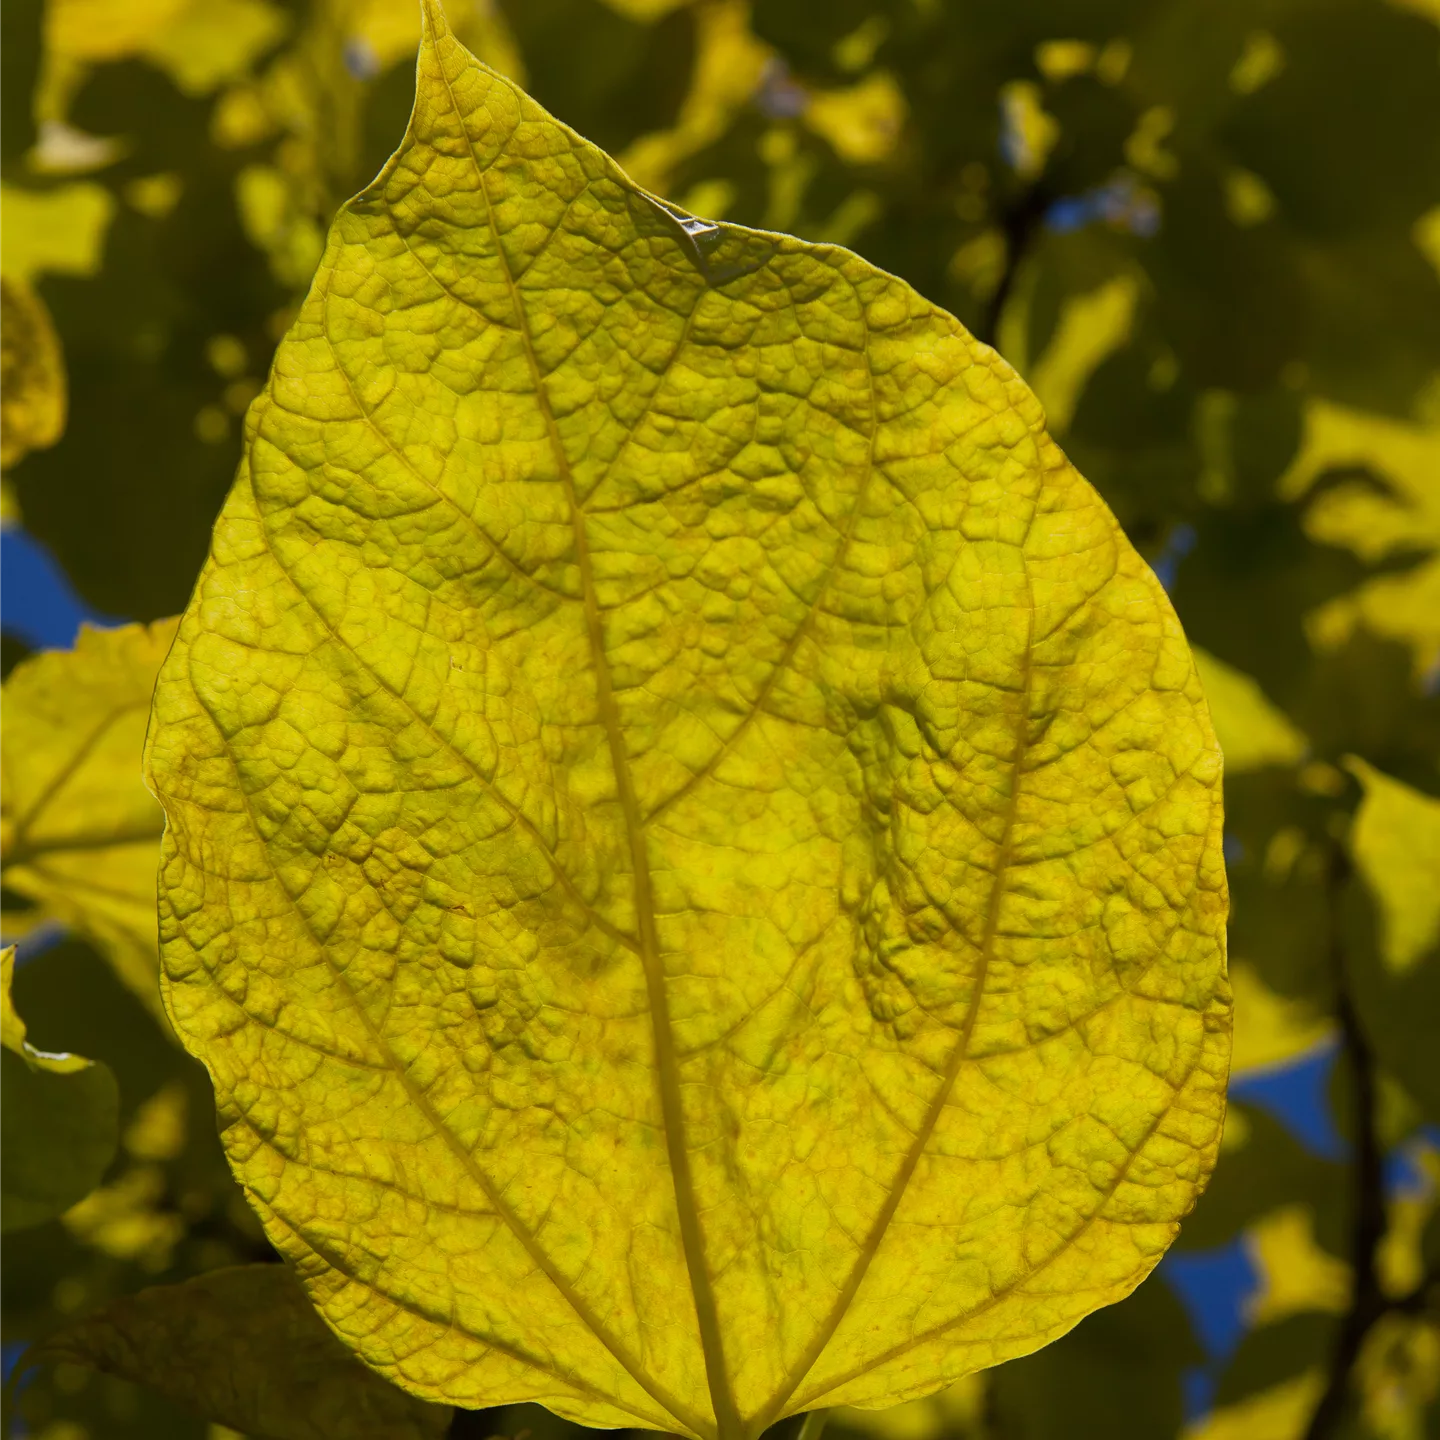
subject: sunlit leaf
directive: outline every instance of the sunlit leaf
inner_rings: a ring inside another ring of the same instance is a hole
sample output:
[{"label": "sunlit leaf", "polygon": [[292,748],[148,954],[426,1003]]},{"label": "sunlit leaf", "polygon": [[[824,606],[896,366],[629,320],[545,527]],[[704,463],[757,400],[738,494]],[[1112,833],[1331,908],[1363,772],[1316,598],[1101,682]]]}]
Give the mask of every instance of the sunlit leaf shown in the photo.
[{"label": "sunlit leaf", "polygon": [[114,1155],[117,1143],[118,1096],[114,1078],[108,1067],[72,1054],[43,1052],[27,1042],[25,1026],[11,1000],[14,947],[0,951],[0,1020],[3,1024],[3,1079],[0,1083],[4,1145],[3,1189],[0,1193],[0,1227],[7,1232],[40,1224],[67,1209],[96,1186]]},{"label": "sunlit leaf", "polygon": [[187,94],[203,94],[244,75],[255,60],[285,32],[285,12],[267,0],[51,0],[47,10],[46,43],[52,68],[108,62],[133,57],[145,58],[166,71]]},{"label": "sunlit leaf", "polygon": [[1006,366],[903,284],[840,250],[675,216],[440,31],[423,47],[416,116],[396,160],[338,218],[320,274],[251,414],[248,454],[158,692],[147,763],[169,817],[161,884],[166,1001],[180,1033],[212,1071],[231,1159],[273,1237],[341,1337],[415,1393],[473,1405],[532,1399],[586,1421],[739,1437],[807,1407],[902,1401],[1050,1339],[1139,1282],[1169,1243],[1214,1160],[1228,1047],[1218,755],[1185,641],[1153,576],[1041,428],[1039,406]]},{"label": "sunlit leaf", "polygon": [[[695,9],[695,55],[690,87],[670,129],[638,138],[623,156],[626,171],[640,184],[660,194],[673,193],[670,180],[678,163],[719,139],[738,116],[745,113],[763,78],[771,53],[748,28],[748,9],[742,0],[724,0]],[[699,213],[718,216],[719,211],[697,203],[692,206]],[[734,190],[731,181],[718,181],[721,191]]]},{"label": "sunlit leaf", "polygon": [[1357,813],[1350,843],[1357,867],[1378,900],[1381,914],[1381,955],[1391,970],[1404,973],[1440,942],[1440,801],[1387,776],[1358,758],[1351,758],[1348,766],[1361,782],[1366,795]]},{"label": "sunlit leaf", "polygon": [[83,626],[75,650],[40,654],[18,665],[3,687],[3,844],[0,855],[5,887],[35,901],[50,916],[80,932],[99,946],[128,986],[158,1013],[155,869],[163,817],[141,778],[141,758],[150,698],[159,666],[175,632],[175,620],[105,631]]},{"label": "sunlit leaf", "polygon": [[1348,546],[1372,564],[1394,554],[1415,553],[1415,563],[1398,573],[1376,576],[1352,593],[1332,600],[1315,614],[1312,624],[1318,639],[1331,645],[1343,640],[1360,621],[1378,634],[1402,640],[1414,648],[1416,672],[1422,677],[1440,664],[1440,483],[1440,425],[1408,423],[1315,400],[1306,409],[1304,444],[1282,482],[1286,494],[1301,496],[1327,471],[1362,472],[1385,483],[1387,490],[1357,479],[1329,488],[1310,507],[1306,516],[1306,531],[1323,543]]},{"label": "sunlit leaf", "polygon": [[931,1396],[883,1409],[842,1408],[830,1413],[826,1431],[857,1432],[874,1440],[971,1440],[983,1440],[988,1375],[976,1373]]},{"label": "sunlit leaf", "polygon": [[7,469],[19,462],[29,451],[53,445],[64,429],[66,397],[63,355],[47,308],[30,287],[22,281],[0,275],[0,467]]},{"label": "sunlit leaf", "polygon": [[828,141],[842,159],[854,166],[880,163],[891,154],[899,140],[906,113],[904,98],[892,75],[874,72],[854,86],[841,90],[818,92],[810,98],[804,113],[805,124]]},{"label": "sunlit leaf", "polygon": [[1269,765],[1292,765],[1305,756],[1307,739],[1266,696],[1256,680],[1197,647],[1194,652],[1196,666],[1203,684],[1212,719],[1228,771],[1232,774]]},{"label": "sunlit leaf", "polygon": [[1440,1327],[1432,1317],[1395,1314],[1382,1317],[1367,1335],[1354,1373],[1360,1395],[1360,1411],[1369,1434],[1392,1440],[1421,1440],[1433,1434],[1440,1408]]},{"label": "sunlit leaf", "polygon": [[1342,1313],[1350,1298],[1350,1268],[1345,1262],[1326,1252],[1315,1241],[1313,1212],[1303,1204],[1286,1205],[1252,1225],[1247,1234],[1248,1245],[1259,1275],[1260,1285],[1249,1306],[1249,1318],[1255,1324],[1270,1324],[1300,1312]]},{"label": "sunlit leaf", "polygon": [[1333,1034],[1334,1023],[1314,1005],[1281,996],[1266,986],[1253,966],[1238,958],[1231,960],[1230,970],[1235,999],[1236,1013],[1232,1067],[1237,1072],[1280,1064],[1303,1053]]},{"label": "sunlit leaf", "polygon": [[1424,1138],[1418,1138],[1402,1149],[1404,1160],[1414,1177],[1407,1185],[1395,1187],[1387,1202],[1387,1228],[1377,1252],[1376,1267],[1381,1286],[1387,1295],[1397,1298],[1413,1295],[1426,1283],[1427,1258],[1424,1252],[1424,1234],[1440,1211],[1440,1148]]},{"label": "sunlit leaf", "polygon": [[30,191],[8,183],[3,188],[3,201],[0,205],[0,246],[6,276],[30,283],[44,272],[91,276],[99,266],[105,235],[114,211],[114,201],[108,192],[94,182],[81,181],[42,192]]},{"label": "sunlit leaf", "polygon": [[1045,407],[1048,423],[1056,433],[1063,433],[1073,417],[1081,393],[1098,366],[1124,343],[1129,333],[1138,297],[1138,283],[1132,274],[1112,278],[1091,291],[1066,298],[1052,337],[1038,360],[1031,380],[1038,398]]},{"label": "sunlit leaf", "polygon": [[1303,1431],[1325,1387],[1325,1373],[1317,1366],[1302,1374],[1235,1404],[1219,1407],[1185,1432],[1185,1440],[1295,1440]]},{"label": "sunlit leaf", "polygon": [[403,1393],[360,1364],[320,1320],[288,1266],[255,1265],[218,1270],[177,1285],[152,1288],[119,1300],[68,1325],[46,1340],[38,1359],[92,1367],[147,1386],[203,1418],[267,1440],[423,1440],[444,1435],[451,1419],[448,1408],[429,1405]]}]

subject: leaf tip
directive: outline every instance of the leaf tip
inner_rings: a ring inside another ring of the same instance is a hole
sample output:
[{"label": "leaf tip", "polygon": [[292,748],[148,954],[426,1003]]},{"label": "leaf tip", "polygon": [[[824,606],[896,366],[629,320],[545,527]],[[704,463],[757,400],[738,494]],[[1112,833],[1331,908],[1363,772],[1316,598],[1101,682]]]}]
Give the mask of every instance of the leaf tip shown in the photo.
[{"label": "leaf tip", "polygon": [[421,20],[421,49],[432,48],[452,33],[442,5],[439,0],[420,0]]}]

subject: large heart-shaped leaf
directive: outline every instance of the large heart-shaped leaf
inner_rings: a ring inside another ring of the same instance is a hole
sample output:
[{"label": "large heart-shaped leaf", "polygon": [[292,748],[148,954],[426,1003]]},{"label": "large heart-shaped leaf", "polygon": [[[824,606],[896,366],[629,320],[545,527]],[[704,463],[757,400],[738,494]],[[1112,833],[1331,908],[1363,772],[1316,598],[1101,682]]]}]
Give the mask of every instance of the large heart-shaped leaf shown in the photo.
[{"label": "large heart-shaped leaf", "polygon": [[340,212],[314,285],[250,416],[247,455],[157,694],[148,765],[170,820],[160,879],[165,990],[177,1031],[211,1070],[235,1172],[331,1325],[373,1366],[422,1396],[471,1406],[534,1398],[575,1419],[737,1439],[805,1408],[896,1402],[1040,1345],[1134,1287],[1161,1255],[1211,1168],[1222,1113],[1229,1030],[1217,750],[1186,644],[1163,593],[1096,496],[1045,434],[1039,405],[1005,363],[902,283],[841,249],[689,219],[638,190],[611,161],[471,58],[431,14],[409,134],[381,177]]}]

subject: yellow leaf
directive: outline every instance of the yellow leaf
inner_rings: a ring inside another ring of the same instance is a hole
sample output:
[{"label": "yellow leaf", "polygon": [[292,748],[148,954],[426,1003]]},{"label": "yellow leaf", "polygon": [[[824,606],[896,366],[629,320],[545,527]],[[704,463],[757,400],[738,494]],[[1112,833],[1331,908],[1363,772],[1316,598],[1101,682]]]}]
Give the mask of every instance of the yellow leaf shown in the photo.
[{"label": "yellow leaf", "polygon": [[1362,784],[1365,794],[1356,816],[1350,843],[1355,863],[1379,903],[1381,919],[1381,954],[1388,968],[1400,974],[1409,969],[1440,941],[1440,802],[1377,770],[1364,761],[1351,756],[1345,764]]},{"label": "yellow leaf", "polygon": [[1176,116],[1174,109],[1166,104],[1149,107],[1139,118],[1135,129],[1125,143],[1125,157],[1136,170],[1162,180],[1173,180],[1179,174],[1179,160],[1163,146],[1175,126]]},{"label": "yellow leaf", "polygon": [[903,95],[893,76],[883,72],[874,72],[856,85],[841,90],[819,91],[812,96],[804,112],[806,125],[829,142],[839,157],[849,165],[877,164],[892,152],[899,138],[905,117],[906,107]]},{"label": "yellow leaf", "polygon": [[1329,602],[1308,618],[1314,640],[1323,645],[1342,643],[1358,622],[1378,634],[1405,642],[1414,649],[1416,675],[1423,678],[1440,660],[1440,440],[1440,424],[1412,424],[1312,399],[1307,408],[1303,446],[1281,484],[1282,494],[1299,497],[1326,471],[1360,467],[1374,472],[1394,489],[1393,498],[1359,482],[1341,484],[1324,492],[1306,512],[1306,531],[1319,542],[1350,547],[1372,564],[1399,550],[1431,552],[1403,572],[1371,578],[1354,591]]},{"label": "yellow leaf", "polygon": [[1440,1392],[1440,1327],[1428,1315],[1389,1314],[1381,1316],[1368,1332],[1354,1372],[1367,1434],[1382,1440],[1426,1440],[1433,1435],[1434,1403]]},{"label": "yellow leaf", "polygon": [[[169,74],[183,93],[202,96],[245,76],[257,59],[279,40],[287,28],[286,13],[266,0],[192,0],[170,23],[156,28],[140,53]],[[126,0],[126,5],[133,6],[136,0]]]},{"label": "yellow leaf", "polygon": [[48,311],[40,297],[22,281],[0,275],[0,466],[7,469],[18,463],[30,450],[47,448],[57,442],[64,430],[66,403],[66,381],[61,347]]},{"label": "yellow leaf", "polygon": [[1067,297],[1061,309],[1054,333],[1036,365],[1030,381],[1046,412],[1049,428],[1057,434],[1065,432],[1072,419],[1081,394],[1098,366],[1124,344],[1129,335],[1138,298],[1138,283],[1132,274],[1114,277],[1092,291]]},{"label": "yellow leaf", "polygon": [[139,52],[156,32],[173,23],[194,0],[50,0],[45,12],[46,49],[67,59],[93,62],[117,60]]},{"label": "yellow leaf", "polygon": [[1325,1374],[1318,1367],[1233,1405],[1217,1409],[1184,1431],[1182,1440],[1298,1440],[1325,1388]]},{"label": "yellow leaf", "polygon": [[105,235],[115,208],[114,198],[105,188],[92,182],[76,182],[43,192],[34,192],[5,184],[0,202],[0,248],[5,276],[29,283],[45,272],[89,277],[99,270]]},{"label": "yellow leaf", "polygon": [[1272,1066],[1292,1059],[1329,1037],[1334,1031],[1333,1021],[1303,1001],[1286,999],[1266,987],[1253,965],[1232,957],[1230,964],[1230,976],[1234,993],[1235,1023],[1232,1068],[1235,1073]]},{"label": "yellow leaf", "polygon": [[[744,0],[715,0],[695,9],[696,50],[691,85],[672,129],[639,138],[623,155],[624,168],[638,183],[658,193],[668,193],[670,177],[681,162],[721,137],[734,119],[750,105],[774,52],[754,36],[749,25],[749,8]],[[685,196],[686,202],[697,214],[718,215],[719,211],[700,197]],[[728,182],[709,182],[712,194],[716,185]]]},{"label": "yellow leaf", "polygon": [[163,816],[141,779],[141,759],[149,702],[156,674],[178,622],[170,620],[107,631],[82,627],[75,651],[42,653],[18,664],[3,686],[3,840],[0,857],[6,887],[37,902],[48,915],[83,934],[103,951],[125,983],[158,1014],[155,873]]},{"label": "yellow leaf", "polygon": [[337,218],[318,277],[249,416],[247,454],[155,699],[147,767],[169,818],[160,874],[164,991],[177,1030],[214,1077],[229,1157],[264,1222],[329,1321],[368,1363],[421,1396],[475,1406],[534,1399],[577,1421],[738,1439],[811,1407],[899,1403],[1046,1342],[1134,1287],[1160,1258],[1215,1160],[1229,1045],[1218,753],[1186,643],[1162,590],[1043,428],[1038,404],[1005,363],[899,281],[834,247],[678,217],[458,45],[432,10],[413,120],[399,154]]},{"label": "yellow leaf", "polygon": [[166,1084],[139,1106],[123,1135],[124,1148],[134,1158],[141,1161],[160,1162],[172,1160],[182,1153],[186,1142],[187,1092],[183,1082],[176,1080]]},{"label": "yellow leaf", "polygon": [[112,1258],[135,1264],[152,1275],[168,1269],[173,1263],[175,1250],[188,1231],[186,1216],[177,1212],[167,1194],[168,1184],[165,1173],[158,1164],[138,1164],[127,1170],[112,1183],[97,1188],[63,1213],[64,1226],[76,1240]]},{"label": "yellow leaf", "polygon": [[1256,680],[1197,647],[1193,653],[1228,772],[1237,773],[1263,768],[1268,765],[1293,765],[1303,758],[1309,746],[1306,737],[1266,696]]},{"label": "yellow leaf", "polygon": [[1350,1266],[1319,1248],[1314,1238],[1314,1213],[1303,1204],[1284,1206],[1251,1226],[1246,1233],[1247,1244],[1259,1274],[1259,1287],[1247,1308],[1247,1317],[1252,1325],[1272,1324],[1291,1315],[1307,1312],[1342,1314],[1349,1302],[1351,1287]]},{"label": "yellow leaf", "polygon": [[1052,40],[1043,42],[1036,47],[1035,58],[1037,67],[1051,84],[1058,84],[1069,78],[1089,72],[1095,64],[1097,51],[1093,44],[1077,40]]},{"label": "yellow leaf", "polygon": [[265,1264],[219,1269],[176,1285],[150,1288],[119,1299],[61,1329],[32,1354],[39,1362],[81,1364],[152,1388],[172,1402],[209,1420],[276,1440],[437,1440],[449,1429],[450,1410],[413,1400],[358,1363],[321,1322],[288,1266]]},{"label": "yellow leaf", "polygon": [[287,26],[284,12],[267,0],[51,0],[46,9],[46,46],[52,65],[105,63],[139,55],[163,68],[187,94],[205,94],[244,75],[256,59],[276,41]]},{"label": "yellow leaf", "polygon": [[1000,99],[1008,131],[1012,137],[1013,151],[1011,162],[1018,175],[1024,179],[1033,180],[1041,174],[1061,134],[1060,124],[1043,106],[1041,89],[1034,81],[1010,81],[1001,89]]},{"label": "yellow leaf", "polygon": [[1440,1204],[1440,1150],[1421,1136],[1414,1138],[1403,1147],[1410,1168],[1417,1172],[1421,1183],[1404,1187],[1386,1201],[1387,1225],[1376,1252],[1376,1267],[1381,1286],[1386,1295],[1397,1299],[1411,1295],[1424,1284],[1426,1270],[1425,1233]]}]

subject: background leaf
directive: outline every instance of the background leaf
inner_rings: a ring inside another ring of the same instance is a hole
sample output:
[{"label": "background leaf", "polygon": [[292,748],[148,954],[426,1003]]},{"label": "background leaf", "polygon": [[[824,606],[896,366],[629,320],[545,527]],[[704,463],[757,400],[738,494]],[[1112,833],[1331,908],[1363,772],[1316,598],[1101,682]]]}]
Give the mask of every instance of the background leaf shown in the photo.
[{"label": "background leaf", "polygon": [[450,1411],[412,1399],[361,1365],[322,1323],[289,1268],[281,1265],[254,1265],[217,1270],[181,1284],[144,1290],[75,1321],[47,1339],[40,1358],[47,1362],[83,1365],[143,1383],[207,1419],[263,1440],[418,1440],[444,1435]]},{"label": "background leaf", "polygon": [[95,939],[122,978],[143,1001],[159,1013],[152,866],[164,819],[140,778],[138,761],[156,674],[176,629],[174,621],[107,631],[83,628],[75,651],[42,655],[25,662],[4,683],[4,832],[3,871],[5,887],[36,902],[49,916]]}]

